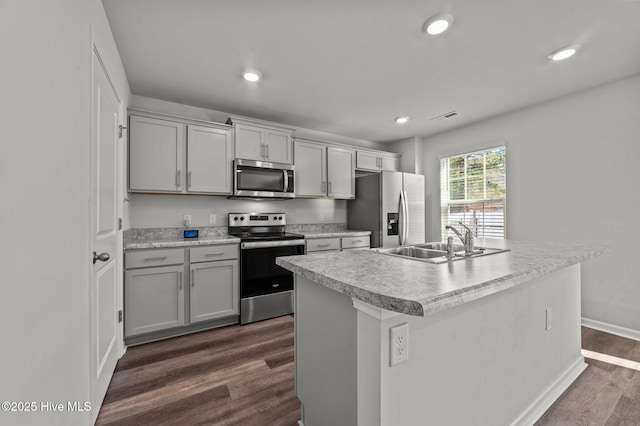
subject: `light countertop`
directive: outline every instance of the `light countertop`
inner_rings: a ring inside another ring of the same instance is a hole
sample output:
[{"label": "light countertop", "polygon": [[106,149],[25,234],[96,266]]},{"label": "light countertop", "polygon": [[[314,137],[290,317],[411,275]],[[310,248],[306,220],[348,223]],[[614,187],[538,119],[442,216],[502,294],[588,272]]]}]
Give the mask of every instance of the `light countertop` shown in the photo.
[{"label": "light countertop", "polygon": [[196,239],[186,239],[181,236],[163,236],[152,238],[130,240],[124,242],[124,250],[144,249],[167,248],[173,248],[208,245],[231,244],[237,244],[241,242],[239,238],[227,235],[215,235],[213,236],[202,236]]},{"label": "light countertop", "polygon": [[309,232],[302,231],[297,233],[304,235],[305,239],[331,238],[342,237],[351,237],[364,236],[368,236],[372,233],[369,231],[347,230],[332,230],[330,231],[307,231]]},{"label": "light countertop", "polygon": [[366,250],[319,253],[312,256],[292,256],[276,258],[277,264],[312,281],[377,307],[396,312],[417,316],[423,316],[443,310],[507,289],[536,278],[582,262],[610,251],[606,246],[563,243],[478,239],[475,244],[480,247],[505,248],[511,251],[439,264],[433,264],[417,260],[407,259]]}]

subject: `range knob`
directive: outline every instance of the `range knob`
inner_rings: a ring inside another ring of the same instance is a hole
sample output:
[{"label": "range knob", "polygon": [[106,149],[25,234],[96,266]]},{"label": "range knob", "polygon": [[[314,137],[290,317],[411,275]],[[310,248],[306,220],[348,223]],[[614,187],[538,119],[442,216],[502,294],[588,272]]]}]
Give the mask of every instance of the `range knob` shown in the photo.
[{"label": "range knob", "polygon": [[274,221],[278,219],[275,215],[273,218]]},{"label": "range knob", "polygon": [[245,219],[243,215],[241,218],[240,216],[240,220],[243,221],[245,221],[243,220]]},{"label": "range knob", "polygon": [[281,215],[278,219],[281,220],[283,219]]},{"label": "range knob", "polygon": [[238,220],[238,218],[236,215],[233,220],[236,221]]}]

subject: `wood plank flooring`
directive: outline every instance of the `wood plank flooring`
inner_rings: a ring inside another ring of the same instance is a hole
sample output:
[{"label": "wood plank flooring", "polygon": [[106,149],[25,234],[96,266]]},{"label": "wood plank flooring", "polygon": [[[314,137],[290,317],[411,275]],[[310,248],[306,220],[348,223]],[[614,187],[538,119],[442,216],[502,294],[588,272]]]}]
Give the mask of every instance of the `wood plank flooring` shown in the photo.
[{"label": "wood plank flooring", "polygon": [[[591,425],[622,426],[640,425],[640,371],[623,367],[589,358],[585,358],[588,367],[581,375],[546,412],[536,424],[538,426]],[[587,350],[637,362],[640,362],[640,342],[620,337],[583,327],[582,332],[582,347]]]},{"label": "wood plank flooring", "polygon": [[293,317],[286,316],[244,326],[230,326],[129,348],[118,364],[97,420],[96,425],[201,425],[294,426],[300,418],[300,404],[294,391]]},{"label": "wood plank flooring", "polygon": [[[118,364],[96,424],[101,425],[194,425],[295,426],[300,416],[300,405],[294,390],[293,317],[287,316],[244,326],[230,326],[130,348]],[[602,425],[611,426],[640,425],[640,371],[634,370],[587,358],[588,368],[540,419],[535,426]],[[583,327],[583,349],[640,362],[640,343]]]}]

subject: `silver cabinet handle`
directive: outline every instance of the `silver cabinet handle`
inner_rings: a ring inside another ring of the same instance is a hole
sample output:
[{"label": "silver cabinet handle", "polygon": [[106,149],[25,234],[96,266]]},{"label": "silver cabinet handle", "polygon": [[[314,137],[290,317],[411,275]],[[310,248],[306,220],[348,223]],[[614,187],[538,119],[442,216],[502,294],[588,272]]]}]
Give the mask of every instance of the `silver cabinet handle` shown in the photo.
[{"label": "silver cabinet handle", "polygon": [[219,256],[225,254],[222,252],[218,252],[214,253],[208,253],[204,256],[206,257],[210,257]]},{"label": "silver cabinet handle", "polygon": [[94,250],[93,255],[93,264],[95,264],[98,260],[102,262],[105,262],[109,260],[110,259],[110,255],[107,253],[106,252],[104,253],[99,254],[99,256]]},{"label": "silver cabinet handle", "polygon": [[328,247],[331,245],[328,243],[324,244],[318,244],[317,247]]},{"label": "silver cabinet handle", "polygon": [[266,152],[266,158],[268,161],[269,157],[269,145],[267,144],[265,144]]},{"label": "silver cabinet handle", "polygon": [[326,181],[322,181],[321,186],[321,192],[324,194],[326,191]]},{"label": "silver cabinet handle", "polygon": [[360,243],[364,241],[361,240],[354,240],[353,243]]},{"label": "silver cabinet handle", "polygon": [[187,183],[188,188],[190,188],[192,184],[192,180],[191,175],[192,177],[192,173],[193,172],[189,171],[188,170]]},{"label": "silver cabinet handle", "polygon": [[195,287],[195,279],[194,270],[191,270],[191,286],[192,288]]},{"label": "silver cabinet handle", "polygon": [[176,173],[176,185],[178,188],[181,184],[181,170],[178,170]]},{"label": "silver cabinet handle", "polygon": [[332,191],[332,182],[330,181],[328,181],[328,195],[331,195]]},{"label": "silver cabinet handle", "polygon": [[167,258],[167,256],[163,256],[165,257],[157,257],[145,258],[144,261],[159,261],[166,260]]},{"label": "silver cabinet handle", "polygon": [[179,271],[179,290],[180,292],[183,288],[183,275],[182,271]]}]

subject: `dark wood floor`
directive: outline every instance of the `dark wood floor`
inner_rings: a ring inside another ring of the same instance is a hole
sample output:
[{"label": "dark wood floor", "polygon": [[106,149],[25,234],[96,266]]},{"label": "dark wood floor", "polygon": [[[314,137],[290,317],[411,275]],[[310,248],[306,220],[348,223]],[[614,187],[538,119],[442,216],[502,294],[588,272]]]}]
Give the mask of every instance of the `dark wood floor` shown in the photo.
[{"label": "dark wood floor", "polygon": [[235,425],[260,426],[264,425],[293,426],[300,418],[300,404],[294,391],[293,317],[287,316],[244,326],[231,326],[129,348],[118,364],[97,420],[96,425]]},{"label": "dark wood floor", "polygon": [[[589,425],[623,426],[640,425],[640,371],[585,357],[588,367],[543,416],[535,425],[540,426]],[[640,362],[640,342],[582,327],[582,343],[583,349],[624,359]]]},{"label": "dark wood floor", "polygon": [[[300,404],[294,391],[293,317],[287,316],[244,326],[231,326],[130,348],[118,364],[96,425],[192,425],[295,426],[300,416]],[[535,425],[540,426],[581,425],[640,425],[640,372],[587,358],[588,368]],[[593,351],[640,362],[640,343],[583,327],[583,348]]]}]

